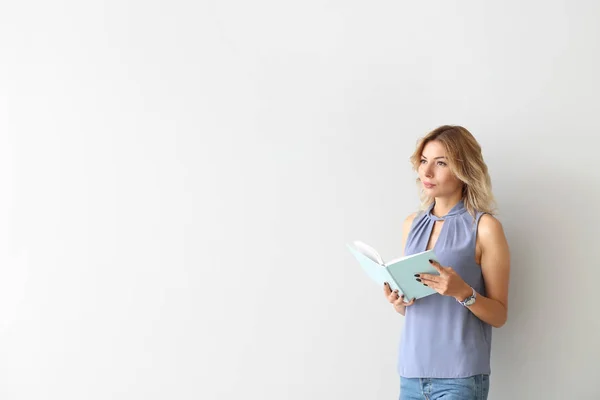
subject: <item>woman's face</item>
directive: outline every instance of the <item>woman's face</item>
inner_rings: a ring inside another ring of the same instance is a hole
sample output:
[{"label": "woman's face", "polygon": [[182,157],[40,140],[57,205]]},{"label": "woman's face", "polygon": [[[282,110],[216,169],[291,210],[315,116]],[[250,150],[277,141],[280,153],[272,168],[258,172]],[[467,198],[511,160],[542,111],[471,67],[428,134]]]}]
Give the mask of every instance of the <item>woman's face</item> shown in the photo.
[{"label": "woman's face", "polygon": [[462,184],[451,171],[448,165],[448,161],[446,157],[446,152],[443,146],[440,142],[434,140],[427,143],[424,148],[422,154],[420,164],[418,168],[418,174],[425,191],[430,197],[449,197],[462,190]]}]

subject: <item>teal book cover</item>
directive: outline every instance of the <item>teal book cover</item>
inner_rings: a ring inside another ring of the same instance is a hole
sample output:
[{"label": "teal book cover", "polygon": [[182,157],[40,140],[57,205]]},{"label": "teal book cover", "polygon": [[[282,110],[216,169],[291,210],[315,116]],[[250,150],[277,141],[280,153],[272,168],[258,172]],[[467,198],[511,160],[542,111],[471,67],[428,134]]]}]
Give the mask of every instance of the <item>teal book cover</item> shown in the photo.
[{"label": "teal book cover", "polygon": [[393,290],[397,289],[401,293],[405,294],[405,301],[407,302],[414,298],[419,299],[437,293],[431,288],[417,281],[414,275],[418,273],[427,273],[435,275],[439,275],[436,269],[429,263],[429,259],[438,260],[433,250],[430,250],[384,262],[378,252],[371,247],[360,241],[355,241],[351,244],[347,244],[347,247],[357,260],[364,271],[371,279],[383,288],[384,282],[388,282]]}]

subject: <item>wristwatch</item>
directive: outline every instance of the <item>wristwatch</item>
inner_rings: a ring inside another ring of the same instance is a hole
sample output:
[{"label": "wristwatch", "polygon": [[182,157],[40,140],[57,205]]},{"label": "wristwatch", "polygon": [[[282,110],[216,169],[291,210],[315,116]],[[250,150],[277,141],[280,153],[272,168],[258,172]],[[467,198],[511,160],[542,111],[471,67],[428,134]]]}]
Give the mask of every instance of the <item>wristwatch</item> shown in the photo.
[{"label": "wristwatch", "polygon": [[457,301],[464,306],[470,306],[474,304],[476,300],[476,293],[475,289],[472,288],[472,295],[471,295],[464,300],[462,301]]}]

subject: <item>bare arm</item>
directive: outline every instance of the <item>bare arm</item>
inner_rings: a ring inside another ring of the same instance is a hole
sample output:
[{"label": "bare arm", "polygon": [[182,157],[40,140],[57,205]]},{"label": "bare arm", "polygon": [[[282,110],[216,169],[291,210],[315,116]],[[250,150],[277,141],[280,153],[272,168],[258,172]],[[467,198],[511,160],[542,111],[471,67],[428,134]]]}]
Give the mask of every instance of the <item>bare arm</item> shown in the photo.
[{"label": "bare arm", "polygon": [[[481,265],[486,291],[486,296],[477,294],[476,302],[469,307],[470,311],[483,321],[497,328],[503,326],[507,319],[510,266],[510,252],[501,223],[495,218],[488,214],[484,214],[479,221],[478,230],[478,237],[482,252],[481,259]],[[460,295],[455,297],[459,300],[463,300],[472,294],[472,288],[466,287]]]}]

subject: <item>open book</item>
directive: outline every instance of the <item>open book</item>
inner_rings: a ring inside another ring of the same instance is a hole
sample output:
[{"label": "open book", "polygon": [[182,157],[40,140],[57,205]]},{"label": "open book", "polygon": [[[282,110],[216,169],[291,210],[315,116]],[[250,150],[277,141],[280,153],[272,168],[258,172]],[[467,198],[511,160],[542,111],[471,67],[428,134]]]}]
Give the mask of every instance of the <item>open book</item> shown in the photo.
[{"label": "open book", "polygon": [[404,302],[409,302],[412,298],[418,299],[436,293],[433,289],[417,281],[414,274],[421,273],[426,273],[439,275],[436,269],[427,261],[431,259],[438,261],[434,251],[430,250],[407,256],[394,259],[385,263],[377,251],[365,243],[359,241],[355,241],[351,244],[346,244],[351,252],[356,258],[363,269],[371,279],[383,287],[384,282],[388,282],[393,291],[396,289],[405,295]]}]

